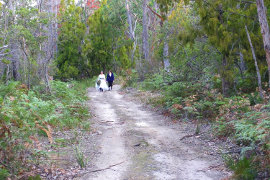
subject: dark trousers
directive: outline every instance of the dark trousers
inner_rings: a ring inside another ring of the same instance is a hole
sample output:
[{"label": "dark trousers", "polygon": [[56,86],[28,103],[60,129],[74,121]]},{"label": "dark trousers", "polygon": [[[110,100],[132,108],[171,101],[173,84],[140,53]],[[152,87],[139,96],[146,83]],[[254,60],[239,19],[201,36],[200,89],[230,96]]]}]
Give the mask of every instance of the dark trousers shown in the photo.
[{"label": "dark trousers", "polygon": [[114,81],[108,81],[108,85],[110,89],[110,86],[112,90],[113,82]]}]

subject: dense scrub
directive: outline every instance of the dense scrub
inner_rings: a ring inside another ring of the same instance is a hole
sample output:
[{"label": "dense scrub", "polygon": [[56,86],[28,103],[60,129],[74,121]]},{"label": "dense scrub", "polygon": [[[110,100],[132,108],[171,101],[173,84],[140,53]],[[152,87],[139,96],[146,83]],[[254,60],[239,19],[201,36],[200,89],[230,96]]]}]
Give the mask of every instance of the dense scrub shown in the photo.
[{"label": "dense scrub", "polygon": [[89,81],[64,83],[59,81],[51,81],[52,91],[51,95],[44,92],[43,93],[44,87],[40,86],[36,86],[29,90],[26,85],[11,80],[7,85],[0,85],[0,101],[1,105],[0,110],[1,127],[0,132],[0,158],[1,164],[0,175],[0,179],[5,179],[5,177],[10,176],[14,179],[19,177],[24,173],[31,170],[31,165],[38,164],[39,162],[39,158],[46,156],[46,152],[42,151],[38,146],[40,137],[44,136],[48,138],[49,141],[52,145],[54,142],[53,133],[61,130],[65,130],[73,128],[81,128],[87,130],[91,127],[87,120],[89,116],[88,110],[84,102],[87,100],[86,94],[86,89],[89,85]]}]

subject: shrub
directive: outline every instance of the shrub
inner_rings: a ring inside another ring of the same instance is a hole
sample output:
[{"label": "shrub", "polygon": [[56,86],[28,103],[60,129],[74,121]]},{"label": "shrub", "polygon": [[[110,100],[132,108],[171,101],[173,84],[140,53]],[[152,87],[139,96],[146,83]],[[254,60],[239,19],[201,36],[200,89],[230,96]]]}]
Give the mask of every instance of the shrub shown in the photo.
[{"label": "shrub", "polygon": [[5,169],[4,168],[0,168],[0,179],[2,180],[6,179],[9,175],[8,171]]},{"label": "shrub", "polygon": [[240,118],[241,118],[244,113],[249,111],[250,109],[250,103],[248,98],[243,96],[244,97],[239,96],[236,96],[228,98],[223,98],[222,102],[219,100],[217,101],[219,105],[218,109],[218,113],[216,119],[216,123],[215,127],[216,131],[216,134],[220,136],[228,136],[235,132],[235,126],[234,121],[236,121]]},{"label": "shrub", "polygon": [[163,75],[161,74],[155,74],[151,76],[149,76],[143,81],[141,85],[141,89],[148,90],[160,90],[165,85]]},{"label": "shrub", "polygon": [[87,164],[87,160],[84,155],[82,151],[81,151],[79,146],[78,145],[75,149],[75,152],[76,160],[78,164],[81,168],[85,168]]},{"label": "shrub", "polygon": [[255,178],[257,175],[258,174],[253,161],[253,158],[247,158],[245,157],[234,162],[228,167],[234,171],[234,179],[241,180],[250,180],[255,179]]},{"label": "shrub", "polygon": [[139,78],[138,72],[135,70],[127,69],[129,70],[123,71],[121,72],[122,78],[124,78],[121,83],[122,87],[137,87],[137,85]]}]

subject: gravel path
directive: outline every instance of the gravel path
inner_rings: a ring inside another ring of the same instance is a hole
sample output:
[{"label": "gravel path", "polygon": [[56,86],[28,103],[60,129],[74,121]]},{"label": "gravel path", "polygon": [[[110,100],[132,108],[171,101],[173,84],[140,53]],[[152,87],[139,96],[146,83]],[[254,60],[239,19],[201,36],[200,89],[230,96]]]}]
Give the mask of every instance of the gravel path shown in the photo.
[{"label": "gravel path", "polygon": [[208,155],[207,148],[203,146],[195,141],[181,141],[180,139],[187,135],[183,125],[169,124],[170,119],[150,110],[146,109],[144,106],[129,99],[119,93],[120,86],[114,86],[114,90],[101,93],[92,88],[89,89],[88,95],[91,99],[89,103],[95,116],[91,121],[92,127],[99,133],[97,144],[99,153],[93,160],[94,167],[96,172],[92,172],[79,179],[100,180],[173,180],[211,180],[225,179],[229,174],[224,166],[221,158],[212,155]]}]

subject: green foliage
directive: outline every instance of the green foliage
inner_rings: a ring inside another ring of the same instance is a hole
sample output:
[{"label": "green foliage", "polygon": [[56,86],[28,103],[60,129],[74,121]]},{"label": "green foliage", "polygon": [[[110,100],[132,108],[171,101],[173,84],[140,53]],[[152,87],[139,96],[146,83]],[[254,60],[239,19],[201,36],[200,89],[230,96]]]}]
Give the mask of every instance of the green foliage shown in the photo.
[{"label": "green foliage", "polygon": [[234,178],[238,180],[253,180],[257,176],[257,172],[255,168],[254,167],[253,160],[252,158],[248,159],[249,158],[242,158],[244,159],[239,159],[239,160],[231,164],[230,168],[234,171]]},{"label": "green foliage", "polygon": [[[40,153],[36,153],[36,147],[30,148],[24,144],[33,144],[33,138],[37,136],[37,135],[48,136],[49,140],[51,139],[51,127],[55,130],[75,128],[77,127],[89,130],[89,124],[87,120],[89,116],[88,110],[84,103],[87,99],[85,96],[85,91],[89,81],[87,80],[83,83],[75,82],[69,83],[65,83],[58,81],[51,82],[52,90],[52,94],[42,95],[39,91],[28,90],[25,85],[22,85],[17,82],[10,82],[7,86],[3,85],[0,86],[1,92],[1,97],[2,101],[0,110],[1,128],[1,135],[0,139],[1,153],[4,156],[0,156],[1,160],[6,166],[6,168],[10,174],[15,175],[23,168],[27,168],[29,163],[33,163],[45,154]],[[19,161],[22,157],[23,161]],[[40,88],[34,88],[37,90]]]},{"label": "green foliage", "polygon": [[125,71],[121,71],[123,72],[121,73],[124,78],[121,83],[122,87],[137,87],[138,79],[139,79],[137,71],[135,70],[134,70],[129,69]]},{"label": "green foliage", "polygon": [[94,14],[88,18],[89,34],[85,39],[85,43],[82,50],[82,54],[84,59],[88,62],[87,67],[89,71],[92,76],[98,74],[101,70],[106,71],[104,70],[114,69],[114,72],[121,69],[125,70],[131,67],[133,64],[130,59],[129,52],[131,51],[132,43],[130,40],[126,40],[125,35],[125,23],[120,19],[124,19],[126,15],[122,9],[124,8],[122,3],[118,1],[114,0],[112,1],[103,1],[100,8],[94,12]]},{"label": "green foliage", "polygon": [[81,168],[85,168],[87,164],[87,160],[84,155],[82,151],[81,152],[80,147],[77,146],[75,149],[75,154],[77,163],[78,163]]},{"label": "green foliage", "polygon": [[216,122],[217,124],[215,125],[216,133],[219,136],[228,136],[232,135],[235,131],[235,127],[233,122],[239,118],[244,114],[242,113],[248,112],[250,109],[250,102],[247,97],[236,96],[234,97],[228,98],[224,98],[221,102],[219,101],[221,104],[218,109],[218,114],[216,115],[220,116],[216,118]]},{"label": "green foliage", "polygon": [[[252,3],[244,1],[222,0],[208,0],[204,1],[198,0],[194,1],[184,0],[158,0],[161,12],[165,14],[169,12],[168,22],[163,29],[165,29],[162,35],[166,37],[166,32],[171,29],[177,29],[176,33],[171,35],[172,49],[170,52],[179,61],[179,56],[174,55],[178,43],[175,37],[178,36],[181,43],[186,44],[195,44],[206,36],[207,36],[206,41],[212,46],[213,46],[220,57],[211,59],[211,63],[215,62],[215,65],[212,70],[219,74],[220,78],[215,81],[216,88],[221,90],[221,85],[223,88],[223,92],[227,95],[231,92],[235,91],[236,89],[246,93],[254,91],[257,87],[256,80],[256,73],[253,59],[251,55],[251,51],[245,30],[245,26],[247,26],[250,32],[253,45],[255,48],[255,52],[257,57],[261,74],[267,73],[267,65],[265,59],[265,53],[263,49],[263,43],[259,24],[257,18],[257,10],[256,3]],[[240,59],[242,53],[245,66],[243,70],[243,64]],[[190,8],[184,8],[184,4],[188,4],[189,2]],[[205,54],[207,52],[207,48],[201,48]],[[263,76],[263,81],[267,81],[267,76]],[[269,6],[269,2],[265,1],[266,8]],[[187,53],[182,53],[179,50],[180,57]],[[158,57],[161,57],[160,52]],[[190,74],[194,75],[194,73],[187,73]],[[171,10],[173,6],[175,9]]]},{"label": "green foliage", "polygon": [[230,169],[234,171],[233,179],[242,180],[252,180],[256,178],[258,174],[258,170],[256,169],[257,165],[255,161],[254,163],[254,157],[249,158],[245,157],[240,158],[239,160],[235,160],[232,156],[228,155],[223,155],[223,159],[224,159],[226,164]]},{"label": "green foliage", "polygon": [[42,180],[40,176],[38,175],[34,176],[32,176],[27,179],[29,180]]},{"label": "green foliage", "polygon": [[11,81],[6,85],[8,86],[5,86],[1,85],[0,88],[0,95],[3,99],[6,95],[15,95],[16,91],[13,91],[17,88],[15,87],[18,87],[20,83],[19,82]]},{"label": "green foliage", "polygon": [[[15,50],[17,51],[21,50],[21,52],[15,52],[18,53],[22,53],[24,57],[18,57],[25,60],[24,70],[20,69],[20,75],[21,73],[20,80],[23,82],[27,83],[29,86],[33,84],[38,84],[35,82],[40,80],[40,77],[36,76],[32,76],[38,71],[39,66],[38,63],[38,58],[44,58],[44,50],[41,48],[44,42],[48,41],[48,37],[44,30],[40,27],[47,27],[48,18],[48,14],[43,14],[39,13],[38,9],[32,6],[25,2],[25,6],[17,8],[15,14],[10,13],[7,18],[14,18],[16,15],[16,20],[10,24],[7,32],[9,35],[5,39],[4,45],[10,41],[12,41],[18,45],[18,49]],[[3,59],[2,62],[9,64],[15,60],[11,61],[11,56],[14,60],[13,54],[15,53],[8,49],[5,51],[11,53]],[[7,80],[9,77],[3,77]],[[13,78],[19,79],[17,76]],[[40,26],[42,22],[43,26]],[[16,70],[19,71],[19,69]]]},{"label": "green foliage", "polygon": [[269,139],[270,135],[270,113],[267,111],[263,110],[264,109],[268,109],[266,108],[270,105],[262,107],[262,109],[262,110],[252,111],[245,113],[242,118],[238,121],[235,122],[236,135],[235,135],[238,142],[244,144],[248,146],[256,145],[260,147],[262,151],[269,151],[270,149],[270,143]]},{"label": "green foliage", "polygon": [[9,175],[9,173],[6,169],[2,168],[0,168],[0,178],[1,180],[5,180]]},{"label": "green foliage", "polygon": [[61,0],[61,6],[59,17],[60,22],[61,22],[59,30],[60,34],[58,40],[58,56],[56,62],[55,62],[57,66],[59,71],[57,75],[60,79],[78,78],[88,73],[87,62],[84,62],[81,54],[82,42],[84,38],[86,29],[85,24],[83,24],[81,14],[82,9],[76,6],[74,1],[69,1]]},{"label": "green foliage", "polygon": [[249,101],[250,101],[250,105],[253,106],[257,104],[259,104],[263,102],[263,100],[260,96],[258,92],[254,92],[256,93],[252,93],[248,95]]},{"label": "green foliage", "polygon": [[164,82],[163,75],[161,74],[155,74],[147,78],[142,82],[141,87],[142,89],[149,90],[158,90],[162,89],[163,86],[164,88]]}]

